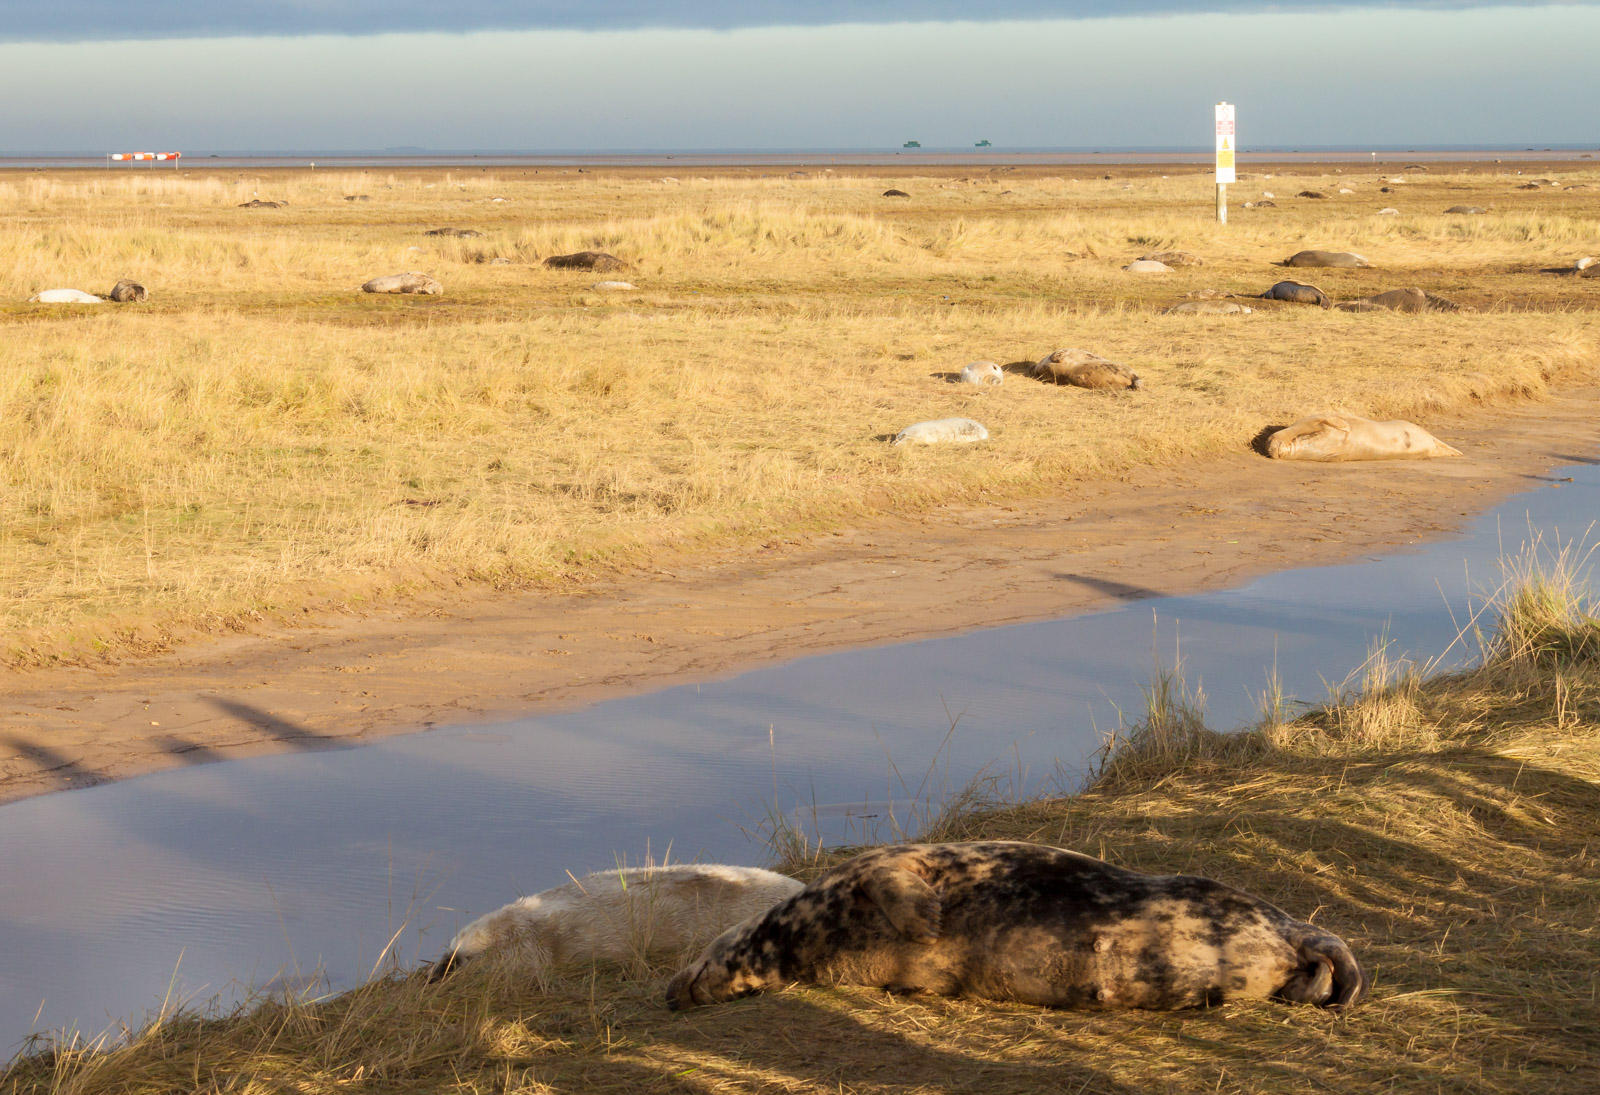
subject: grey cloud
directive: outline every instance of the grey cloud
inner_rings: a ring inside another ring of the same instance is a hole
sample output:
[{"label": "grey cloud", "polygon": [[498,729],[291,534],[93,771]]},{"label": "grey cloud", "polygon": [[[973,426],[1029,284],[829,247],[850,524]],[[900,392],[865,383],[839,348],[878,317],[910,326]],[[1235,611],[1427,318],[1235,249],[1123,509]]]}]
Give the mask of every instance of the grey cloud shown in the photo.
[{"label": "grey cloud", "polygon": [[[624,30],[646,28],[729,29],[769,26],[813,26],[848,23],[929,22],[975,18],[972,0],[823,0],[806,4],[789,0],[603,0],[589,3],[498,0],[208,0],[3,0],[0,4],[0,41],[54,42],[334,34],[364,35],[399,32],[559,29],[570,30]],[[1044,18],[1062,19],[1286,10],[1289,5],[1263,0],[1208,0],[1199,4],[1180,0],[1057,0],[993,0],[981,9],[983,21]],[[1432,8],[1442,11],[1494,6],[1528,7],[1549,6],[1542,0],[1315,0],[1291,5],[1295,10]]]}]

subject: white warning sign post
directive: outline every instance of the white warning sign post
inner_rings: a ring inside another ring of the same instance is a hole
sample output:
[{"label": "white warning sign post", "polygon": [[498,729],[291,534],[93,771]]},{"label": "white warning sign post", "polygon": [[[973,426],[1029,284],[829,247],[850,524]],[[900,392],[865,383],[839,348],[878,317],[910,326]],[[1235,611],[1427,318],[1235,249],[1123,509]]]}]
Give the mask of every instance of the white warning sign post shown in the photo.
[{"label": "white warning sign post", "polygon": [[1217,221],[1225,224],[1227,219],[1226,186],[1236,181],[1235,160],[1237,142],[1234,104],[1219,101],[1215,107],[1215,132]]}]

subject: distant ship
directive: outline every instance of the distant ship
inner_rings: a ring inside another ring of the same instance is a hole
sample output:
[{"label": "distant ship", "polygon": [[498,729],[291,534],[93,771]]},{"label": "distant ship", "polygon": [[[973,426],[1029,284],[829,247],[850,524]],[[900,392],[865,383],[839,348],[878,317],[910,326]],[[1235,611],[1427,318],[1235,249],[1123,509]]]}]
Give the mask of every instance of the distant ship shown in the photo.
[{"label": "distant ship", "polygon": [[920,148],[921,146],[920,141],[914,140],[909,140],[903,143],[903,148]]},{"label": "distant ship", "polygon": [[992,142],[987,139],[981,139],[975,143],[974,147],[983,148],[992,146]]}]

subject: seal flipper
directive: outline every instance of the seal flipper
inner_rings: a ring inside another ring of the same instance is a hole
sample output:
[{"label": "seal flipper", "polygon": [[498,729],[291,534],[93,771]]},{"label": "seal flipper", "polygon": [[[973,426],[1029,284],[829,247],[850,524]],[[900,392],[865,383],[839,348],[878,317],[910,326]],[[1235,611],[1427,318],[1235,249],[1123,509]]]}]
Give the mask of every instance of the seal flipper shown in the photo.
[{"label": "seal flipper", "polygon": [[939,939],[942,913],[942,902],[937,892],[928,882],[910,870],[902,867],[882,866],[865,873],[858,883],[859,892],[877,906],[895,929],[908,940],[931,945]]},{"label": "seal flipper", "polygon": [[1290,1003],[1307,1003],[1330,1008],[1341,1008],[1358,1002],[1366,996],[1370,981],[1347,945],[1337,936],[1312,929],[1313,934],[1298,941],[1296,947],[1303,964],[1273,996]]}]

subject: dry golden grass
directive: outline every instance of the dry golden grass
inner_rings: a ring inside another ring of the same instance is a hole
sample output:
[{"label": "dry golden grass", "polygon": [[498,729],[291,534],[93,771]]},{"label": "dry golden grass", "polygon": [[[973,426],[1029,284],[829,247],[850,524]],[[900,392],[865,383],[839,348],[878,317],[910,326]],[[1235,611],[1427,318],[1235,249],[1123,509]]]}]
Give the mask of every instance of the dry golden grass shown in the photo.
[{"label": "dry golden grass", "polygon": [[[1145,764],[1112,764],[1086,793],[983,810],[967,800],[928,835],[934,839],[1024,839],[1078,848],[1141,871],[1204,873],[1263,896],[1344,936],[1375,979],[1371,998],[1343,1015],[1260,1002],[1176,1013],[1080,1013],[972,1001],[891,996],[874,990],[801,987],[676,1016],[663,1008],[666,967],[576,968],[533,985],[486,964],[436,985],[400,970],[324,1000],[259,1000],[226,1017],[174,1014],[101,1051],[69,1040],[41,1043],[0,1074],[2,1095],[200,1092],[272,1093],[399,1092],[1136,1092],[1365,1090],[1567,1095],[1600,1087],[1600,874],[1594,867],[1600,820],[1600,653],[1590,604],[1545,595],[1572,583],[1571,558],[1541,561],[1483,609],[1483,661],[1465,672],[1408,683],[1404,738],[1376,737],[1344,708],[1388,703],[1382,694],[1348,692],[1302,718],[1223,738],[1190,719],[1189,750],[1159,758],[1134,740],[1122,747]],[[787,869],[808,876],[847,853],[794,849]],[[1151,717],[1169,720],[1195,698],[1155,690]]]},{"label": "dry golden grass", "polygon": [[[1375,176],[1348,176],[1360,193],[1324,202],[1279,197],[1279,207],[1212,224],[1205,175],[1073,178],[1034,171],[914,177],[707,175],[687,165],[676,182],[646,172],[62,173],[0,176],[0,589],[0,658],[12,664],[112,656],[168,641],[176,631],[244,626],[253,616],[472,581],[514,586],[580,582],[602,568],[957,500],[1048,491],[1067,481],[1244,446],[1262,426],[1334,404],[1359,413],[1419,417],[1468,402],[1523,398],[1596,375],[1595,284],[1534,272],[1591,250],[1600,190],[1515,192],[1507,175],[1418,176],[1401,194],[1377,195]],[[1289,307],[1238,319],[1159,316],[1192,288],[1257,293],[1286,273],[1267,263],[1308,246],[1361,249],[1381,270],[1308,272],[1337,297],[1415,283],[1479,307],[1458,315],[1355,315]],[[1068,344],[1127,361],[1146,377],[1147,391],[1122,396],[1047,387],[1021,376],[982,394],[944,380],[968,360],[1028,361]],[[913,421],[958,414],[979,417],[994,440],[962,451],[889,449],[880,439]],[[543,257],[590,247],[626,258],[637,293],[594,292],[595,274],[544,269]],[[103,293],[122,275],[151,288],[147,305],[51,306],[22,303],[40,289],[67,286]],[[369,276],[420,268],[444,281],[441,298],[378,298],[354,291]],[[1208,265],[1141,280],[1119,268],[1148,248],[1195,250]],[[1309,176],[1253,182],[1282,194],[1342,180]],[[1461,200],[1492,206],[1485,218],[1446,217],[1438,211]],[[437,226],[476,227],[480,239],[425,237]],[[291,202],[282,209],[237,209],[255,194]],[[880,198],[890,184],[910,191],[911,201]]]}]

